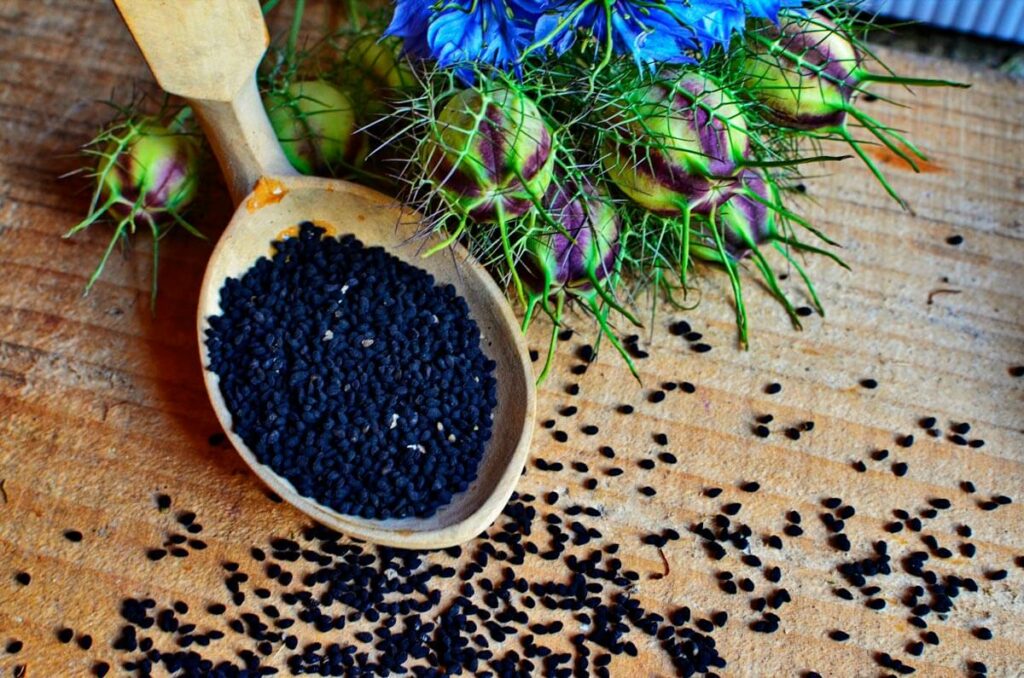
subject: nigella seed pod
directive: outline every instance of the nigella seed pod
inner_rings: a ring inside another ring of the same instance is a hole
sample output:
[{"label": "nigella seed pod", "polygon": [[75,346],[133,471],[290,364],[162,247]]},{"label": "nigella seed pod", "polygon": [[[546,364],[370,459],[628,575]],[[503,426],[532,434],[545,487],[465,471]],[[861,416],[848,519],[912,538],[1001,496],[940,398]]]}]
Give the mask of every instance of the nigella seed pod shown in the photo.
[{"label": "nigella seed pod", "polygon": [[143,121],[130,127],[126,136],[112,140],[97,169],[97,176],[101,178],[101,199],[117,217],[144,216],[152,222],[160,220],[171,212],[183,210],[195,197],[198,184],[198,143],[193,136],[173,132],[155,122]]},{"label": "nigella seed pod", "polygon": [[779,204],[779,196],[774,184],[767,182],[760,173],[752,169],[741,171],[736,183],[738,188],[730,192],[730,196],[718,209],[716,215],[717,222],[722,232],[724,248],[728,254],[737,260],[749,256],[752,250],[770,241],[777,236],[776,217],[774,210],[768,206]]},{"label": "nigella seed pod", "polygon": [[609,178],[636,203],[658,215],[678,215],[688,210],[707,213],[723,198],[722,185],[738,173],[749,153],[749,140],[741,109],[718,82],[707,76],[685,72],[627,95],[611,120],[612,128],[606,139],[604,162]]},{"label": "nigella seed pod", "polygon": [[320,80],[292,82],[284,91],[268,93],[263,99],[269,119],[280,142],[285,155],[296,170],[306,175],[324,172],[333,175],[341,174],[346,166],[351,167],[360,165],[365,145],[356,133],[355,107],[350,97],[335,86]]},{"label": "nigella seed pod", "polygon": [[431,124],[431,132],[421,149],[422,160],[429,182],[440,190],[451,206],[478,222],[494,222],[523,215],[544,195],[550,185],[554,155],[551,134],[536,104],[520,92],[500,87],[492,90],[464,89],[451,98]]},{"label": "nigella seed pod", "polygon": [[549,295],[563,288],[576,289],[588,289],[604,280],[614,271],[619,249],[619,218],[613,207],[589,183],[579,186],[570,182],[553,182],[546,193],[544,205],[553,225],[527,239],[528,272],[538,278]]},{"label": "nigella seed pod", "polygon": [[795,17],[784,20],[780,25],[768,24],[751,39],[750,54],[744,62],[745,83],[751,95],[764,106],[762,112],[767,119],[781,126],[802,130],[827,130],[841,127],[845,123],[850,101],[858,86],[861,58],[855,47],[836,25],[819,14],[809,18]]}]

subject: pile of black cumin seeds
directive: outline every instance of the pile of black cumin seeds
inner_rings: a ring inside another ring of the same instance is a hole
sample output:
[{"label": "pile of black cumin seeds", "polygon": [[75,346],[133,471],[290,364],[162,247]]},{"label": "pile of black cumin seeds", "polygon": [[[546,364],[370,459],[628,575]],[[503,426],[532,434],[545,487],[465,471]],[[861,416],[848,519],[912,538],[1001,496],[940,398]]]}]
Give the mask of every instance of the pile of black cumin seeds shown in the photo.
[{"label": "pile of black cumin seeds", "polygon": [[[750,464],[735,464],[735,477],[717,486],[693,478],[697,455],[716,450],[682,448],[664,426],[664,419],[703,406],[706,390],[699,380],[659,379],[622,402],[588,397],[601,381],[582,377],[598,364],[582,349],[547,391],[550,411],[539,413],[547,438],[496,525],[462,548],[416,553],[356,543],[315,524],[252,545],[228,560],[190,542],[208,535],[214,522],[158,491],[153,498],[168,537],[150,548],[170,552],[150,561],[154,580],[175,572],[184,558],[219,567],[220,580],[196,599],[178,600],[142,591],[120,602],[121,628],[114,637],[84,641],[87,629],[54,628],[55,642],[90,645],[94,674],[209,676],[307,675],[526,676],[713,675],[729,667],[726,648],[749,647],[739,667],[751,667],[750,656],[778,657],[789,633],[843,653],[843,666],[869,676],[927,675],[932,666],[950,666],[949,648],[955,648],[954,668],[966,676],[996,675],[1008,662],[996,606],[1017,594],[1024,571],[1024,556],[994,545],[990,530],[1018,514],[1011,488],[990,486],[999,479],[955,478],[929,490],[901,492],[901,501],[858,506],[858,482],[912,483],[924,444],[978,455],[983,424],[925,413],[890,432],[891,450],[864,444],[863,471],[839,459],[836,472],[846,474],[843,493],[824,493],[812,486],[780,493],[775,480],[755,459],[758,445],[805,447],[832,433],[830,422],[786,413],[783,383],[754,384],[759,405],[736,422],[736,431],[747,431]],[[837,674],[827,660],[822,665],[790,666],[785,674],[811,678]],[[14,574],[18,586],[40,585],[27,571]],[[628,446],[607,422],[629,427]],[[7,639],[9,651],[25,652],[19,639]],[[622,501],[629,502],[635,519],[623,520]],[[869,399],[886,387],[855,390]],[[830,609],[821,617],[802,613],[823,606]]]},{"label": "pile of black cumin seeds", "polygon": [[274,243],[274,256],[258,260],[240,279],[228,279],[221,291],[221,315],[210,317],[206,340],[211,370],[219,376],[221,393],[232,416],[234,430],[258,459],[293,484],[300,493],[342,513],[374,519],[430,516],[475,479],[479,462],[491,434],[496,395],[493,362],[482,352],[480,332],[465,303],[451,285],[437,286],[432,276],[375,247],[367,248],[352,236],[333,239],[311,223],[302,223],[298,236]]}]

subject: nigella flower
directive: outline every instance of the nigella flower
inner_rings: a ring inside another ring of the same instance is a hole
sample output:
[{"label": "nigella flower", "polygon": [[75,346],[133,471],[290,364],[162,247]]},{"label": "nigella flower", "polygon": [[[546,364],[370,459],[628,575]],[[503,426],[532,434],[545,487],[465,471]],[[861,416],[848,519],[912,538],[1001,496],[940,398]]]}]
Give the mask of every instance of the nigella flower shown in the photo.
[{"label": "nigella flower", "polygon": [[405,41],[405,50],[414,56],[435,59],[440,67],[459,67],[464,76],[469,74],[468,67],[473,64],[492,65],[500,68],[517,67],[523,51],[533,39],[533,25],[545,5],[545,0],[397,0],[394,18],[384,35],[402,37]]},{"label": "nigella flower", "polygon": [[664,0],[658,3],[647,0],[613,0],[609,2],[597,2],[593,0],[553,1],[554,8],[541,16],[537,23],[535,35],[537,45],[549,45],[560,55],[573,46],[579,33],[583,33],[603,46],[610,40],[616,53],[632,55],[638,64],[667,63],[680,63],[693,61],[687,53],[696,46],[696,33],[681,15],[688,12],[690,0]]},{"label": "nigella flower", "polygon": [[779,12],[784,9],[799,9],[802,4],[802,0],[740,0],[748,15],[752,17],[768,19],[772,21],[777,21]]}]

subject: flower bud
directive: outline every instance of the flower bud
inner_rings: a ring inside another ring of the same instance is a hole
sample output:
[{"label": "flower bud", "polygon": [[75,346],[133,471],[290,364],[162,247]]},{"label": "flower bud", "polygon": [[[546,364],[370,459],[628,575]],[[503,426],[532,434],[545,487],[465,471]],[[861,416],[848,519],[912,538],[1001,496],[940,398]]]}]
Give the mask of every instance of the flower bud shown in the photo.
[{"label": "flower bud", "polygon": [[766,181],[760,173],[752,169],[743,170],[737,179],[735,188],[731,190],[728,198],[716,211],[717,226],[722,229],[723,242],[726,252],[732,257],[737,260],[749,255],[752,249],[773,239],[777,234],[774,211],[767,204],[778,205],[778,195],[774,185]]},{"label": "flower bud", "polygon": [[664,215],[680,215],[687,207],[700,211],[709,210],[721,197],[717,189],[721,183],[737,174],[749,151],[749,142],[741,110],[722,87],[709,77],[685,72],[676,79],[657,83],[629,96],[615,116],[605,155],[605,166],[610,179],[635,202],[653,212]]},{"label": "flower bud", "polygon": [[844,123],[850,100],[857,87],[860,57],[853,45],[832,22],[819,15],[808,18],[788,18],[778,26],[767,24],[750,45],[751,53],[744,62],[745,84],[752,96],[765,106],[762,112],[768,120],[785,127],[803,130],[825,130],[839,127]]},{"label": "flower bud", "polygon": [[501,217],[517,217],[527,212],[538,198],[542,198],[550,183],[554,156],[550,132],[536,104],[520,92],[499,88],[493,90],[465,89],[451,98],[433,122],[431,134],[421,148],[422,160],[429,181],[442,192],[450,204],[480,223],[496,221]]}]

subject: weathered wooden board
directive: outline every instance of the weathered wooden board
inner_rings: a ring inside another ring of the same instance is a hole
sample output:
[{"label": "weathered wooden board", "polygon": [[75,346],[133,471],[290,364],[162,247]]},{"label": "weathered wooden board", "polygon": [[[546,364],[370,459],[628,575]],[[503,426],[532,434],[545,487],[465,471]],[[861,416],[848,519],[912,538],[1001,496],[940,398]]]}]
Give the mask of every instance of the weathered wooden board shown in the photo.
[{"label": "weathered wooden board", "polygon": [[[621,546],[619,558],[642,575],[632,594],[654,612],[688,603],[699,617],[725,609],[731,620],[714,634],[730,675],[878,675],[877,652],[888,652],[930,676],[964,675],[967,660],[983,660],[995,676],[1024,675],[1024,569],[1013,561],[1024,554],[1024,378],[1013,377],[1012,367],[1024,364],[1024,86],[994,73],[891,52],[890,62],[904,72],[974,82],[973,91],[921,90],[910,108],[865,104],[918,141],[933,159],[919,176],[885,156],[884,166],[917,214],[901,213],[863,169],[851,162],[809,182],[805,209],[815,223],[843,243],[852,274],[818,258],[807,261],[829,310],[827,319],[807,318],[803,332],[792,331],[782,310],[748,278],[752,349],[738,351],[724,277],[713,270],[701,280],[702,304],[686,314],[664,309],[640,343],[652,356],[640,362],[645,384],[638,387],[614,353],[605,350],[582,378],[569,373],[577,361],[567,349],[541,394],[538,417],[570,435],[562,445],[543,427],[536,436],[535,456],[566,464],[560,473],[529,469],[520,486],[545,514],[544,493],[557,489],[562,507],[578,502],[602,510],[587,523]],[[149,242],[141,238],[129,256],[115,259],[88,299],[80,292],[108,237],[100,227],[74,240],[60,239],[87,205],[82,182],[57,178],[79,162],[71,155],[108,115],[95,101],[115,89],[122,96],[149,73],[110,4],[79,1],[45,3],[13,0],[0,5],[0,580],[0,675],[85,676],[96,661],[121,661],[110,645],[122,623],[118,611],[122,598],[153,596],[162,607],[180,599],[191,604],[190,621],[217,626],[202,609],[226,598],[221,562],[234,560],[259,579],[248,550],[278,536],[296,536],[307,521],[288,506],[273,504],[231,449],[208,443],[218,426],[203,391],[192,317],[209,245],[176,233],[165,241],[158,314],[148,311]],[[978,545],[975,559],[956,554],[931,568],[979,581],[979,593],[962,593],[948,619],[927,618],[942,643],[913,658],[903,648],[920,636],[899,597],[914,580],[904,572],[877,581],[889,605],[879,613],[830,593],[844,582],[835,567],[845,559],[868,556],[873,541],[887,537],[894,559],[925,547],[916,532],[884,533],[894,507],[916,512],[932,497],[951,498],[953,505],[923,529],[955,552],[963,540]],[[751,600],[776,588],[730,551],[724,561],[711,561],[689,527],[736,500],[744,504],[736,519],[753,529],[751,548],[767,565],[778,565],[793,602],[779,609],[780,630],[772,635],[751,632]],[[196,511],[207,549],[153,563],[145,555],[177,527],[175,511]],[[639,660],[615,659],[612,675],[669,675],[673,670],[655,641],[635,631]],[[853,548],[847,556],[828,546],[820,501],[836,495],[858,510],[845,527]],[[228,214],[226,194],[220,189],[204,195],[200,221],[213,236]],[[685,317],[714,349],[701,355],[666,330],[669,321]],[[654,433],[665,433],[680,463],[643,472],[635,462],[658,451]],[[769,549],[760,538],[782,532],[789,508],[802,512],[804,537],[786,537],[783,550]],[[755,593],[723,594],[714,575],[725,568],[756,582]],[[956,446],[947,439],[952,422],[969,421],[985,447]],[[666,561],[639,536],[669,526],[683,534],[663,549]],[[558,577],[562,565],[533,559],[516,570],[521,577]],[[647,398],[665,380],[693,382],[696,393],[670,392],[661,404]],[[55,634],[64,625],[93,637],[91,650],[58,642]],[[246,644],[230,635],[204,652],[227,658]],[[571,617],[539,612],[534,619],[564,618],[567,632],[544,637],[553,648],[567,647]],[[751,435],[756,415],[774,414],[770,438]],[[945,436],[931,439],[916,423],[924,416],[936,416]],[[1017,502],[986,513],[976,504],[996,493]],[[807,420],[816,427],[793,442],[783,430]],[[153,497],[163,491],[174,498],[172,511],[158,512]],[[970,634],[978,625],[992,628],[995,638],[984,642]],[[834,627],[851,633],[845,644],[826,638]],[[917,437],[913,447],[899,447],[896,437],[911,432]],[[597,454],[603,444],[618,450],[614,463]],[[973,526],[969,541],[953,534],[960,523]],[[990,582],[984,572],[1008,569],[1007,579]],[[324,638],[298,624],[302,642]],[[3,650],[13,638],[25,644],[15,656]],[[737,488],[753,479],[762,487],[755,495]],[[573,418],[556,414],[570,402],[580,410]],[[909,464],[902,479],[890,471],[895,461]],[[69,528],[84,533],[80,544],[63,538]],[[711,486],[725,488],[717,500],[701,496]],[[543,347],[545,328],[538,326],[531,343]],[[627,471],[617,478],[603,472],[615,463]],[[637,407],[630,417],[616,412],[621,402]],[[654,498],[637,493],[642,484],[658,488]],[[892,452],[883,462],[869,456],[882,447]],[[961,492],[963,480],[974,481],[978,494]],[[14,580],[18,571],[32,574],[27,587]],[[782,384],[781,394],[764,392],[770,381]],[[576,473],[569,463],[580,460],[591,470]],[[566,385],[579,382],[579,396],[566,395]],[[601,428],[597,436],[581,433],[587,423]],[[965,238],[958,247],[945,243],[955,233]],[[876,378],[877,390],[858,385]]]}]

